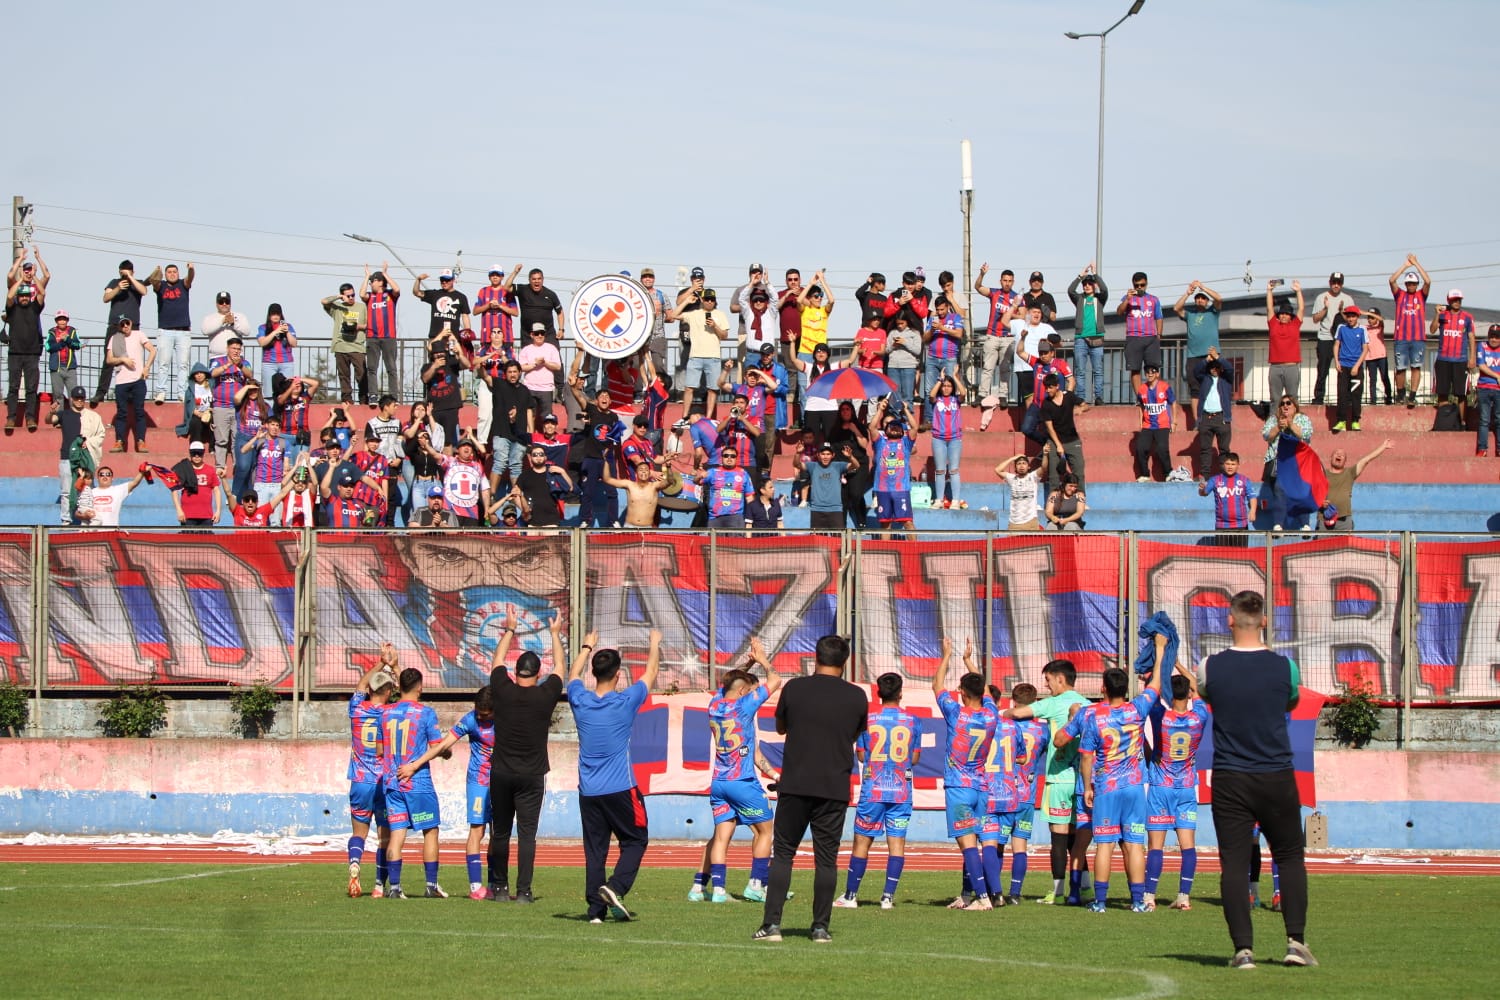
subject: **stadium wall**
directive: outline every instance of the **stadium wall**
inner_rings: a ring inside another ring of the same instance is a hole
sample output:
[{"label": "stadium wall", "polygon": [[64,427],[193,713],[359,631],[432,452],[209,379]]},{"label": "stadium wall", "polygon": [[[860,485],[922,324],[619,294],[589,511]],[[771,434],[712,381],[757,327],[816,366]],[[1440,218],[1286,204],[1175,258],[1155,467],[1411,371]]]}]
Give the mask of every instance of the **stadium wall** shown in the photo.
[{"label": "stadium wall", "polygon": [[[141,833],[211,835],[219,831],[305,836],[347,834],[347,748],[330,741],[0,739],[0,835]],[[1365,751],[1318,751],[1315,761],[1320,811],[1326,816],[1331,849],[1500,850],[1500,753]],[[579,837],[576,801],[576,744],[561,741],[551,746],[552,775],[539,833],[545,838]],[[709,833],[707,801],[700,795],[660,794],[648,797],[652,834],[659,839],[698,839]],[[453,760],[433,768],[443,810],[445,837],[458,838],[465,832],[463,807],[466,750],[458,749]],[[909,837],[916,842],[945,841],[941,811],[918,811]],[[1214,844],[1210,807],[1200,812],[1200,844]]]}]

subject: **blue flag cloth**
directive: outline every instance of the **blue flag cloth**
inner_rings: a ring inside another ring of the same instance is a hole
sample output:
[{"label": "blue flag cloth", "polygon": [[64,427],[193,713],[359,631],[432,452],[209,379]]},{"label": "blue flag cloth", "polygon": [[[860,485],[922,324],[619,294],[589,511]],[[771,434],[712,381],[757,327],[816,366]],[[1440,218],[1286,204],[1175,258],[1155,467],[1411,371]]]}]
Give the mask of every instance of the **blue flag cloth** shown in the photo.
[{"label": "blue flag cloth", "polygon": [[1143,642],[1133,668],[1136,674],[1143,677],[1151,674],[1155,667],[1155,648],[1154,637],[1159,634],[1166,636],[1167,642],[1163,663],[1166,670],[1170,671],[1175,669],[1180,641],[1176,625],[1165,611],[1158,611],[1139,626],[1138,633]]},{"label": "blue flag cloth", "polygon": [[1320,512],[1326,500],[1328,487],[1326,475],[1318,456],[1308,444],[1290,434],[1283,434],[1278,438],[1276,468],[1277,486],[1285,496],[1287,513],[1293,519]]}]

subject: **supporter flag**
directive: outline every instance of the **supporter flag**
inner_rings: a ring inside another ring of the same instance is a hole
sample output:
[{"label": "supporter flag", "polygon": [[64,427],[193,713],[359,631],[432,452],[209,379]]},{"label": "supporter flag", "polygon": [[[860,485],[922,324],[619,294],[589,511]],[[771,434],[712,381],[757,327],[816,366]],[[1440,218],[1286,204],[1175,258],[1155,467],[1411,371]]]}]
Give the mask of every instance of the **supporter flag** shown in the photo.
[{"label": "supporter flag", "polygon": [[1326,501],[1328,488],[1327,479],[1320,460],[1310,445],[1289,434],[1282,434],[1278,440],[1276,471],[1278,484],[1286,498],[1288,516],[1292,518],[1318,513]]},{"label": "supporter flag", "polygon": [[[1324,695],[1304,686],[1299,688],[1298,704],[1286,715],[1300,802],[1303,807],[1312,808],[1317,805],[1314,762],[1314,746],[1318,718],[1326,699]],[[1196,761],[1200,776],[1199,802],[1211,802],[1213,747],[1213,726],[1206,728],[1198,749]]]},{"label": "supporter flag", "polygon": [[147,463],[142,463],[139,467],[139,471],[148,483],[156,482],[171,490],[179,489],[182,484],[179,475],[171,469],[164,466]]}]

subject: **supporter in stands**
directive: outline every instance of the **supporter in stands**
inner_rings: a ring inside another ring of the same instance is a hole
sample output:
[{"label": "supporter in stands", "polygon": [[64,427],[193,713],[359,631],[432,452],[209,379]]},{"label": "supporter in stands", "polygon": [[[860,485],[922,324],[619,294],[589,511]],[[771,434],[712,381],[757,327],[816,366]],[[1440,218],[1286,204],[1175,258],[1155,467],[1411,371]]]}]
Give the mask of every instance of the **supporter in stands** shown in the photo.
[{"label": "supporter in stands", "polygon": [[1372,307],[1365,312],[1366,320],[1367,342],[1369,346],[1366,359],[1367,381],[1369,385],[1370,405],[1377,405],[1377,375],[1383,388],[1385,405],[1392,404],[1392,389],[1387,346],[1385,342],[1385,333],[1383,316],[1378,308]]},{"label": "supporter in stands", "polygon": [[[1028,406],[1035,391],[1035,370],[1031,362],[1024,359],[1036,357],[1040,352],[1042,343],[1056,333],[1055,329],[1042,320],[1042,305],[1030,305],[1025,307],[1025,319],[1013,319],[1010,323],[1011,334],[1015,347],[1013,367],[1017,384],[1017,394],[1013,402],[1017,406]],[[981,420],[980,429],[986,430],[995,410],[986,410]]]},{"label": "supporter in stands", "polygon": [[68,523],[73,526],[92,525],[95,517],[93,480],[86,468],[80,466],[76,471],[69,504],[70,519]]},{"label": "supporter in stands", "polygon": [[251,490],[254,472],[253,463],[246,459],[246,445],[255,437],[270,414],[270,409],[263,397],[260,384],[252,379],[239,388],[235,396],[235,420],[232,452],[227,463],[231,471],[227,474],[221,469],[221,478],[231,479],[231,496],[235,498]]},{"label": "supporter in stands", "polygon": [[[145,411],[146,393],[150,371],[156,355],[155,347],[143,331],[133,327],[129,319],[121,319],[116,334],[107,340],[105,364],[112,368],[116,403],[116,413],[113,423],[116,441],[111,453],[125,452],[127,440],[133,433],[136,453],[148,452],[145,440],[147,423]],[[35,416],[29,416],[28,429],[35,430]]]},{"label": "supporter in stands", "polygon": [[775,386],[773,375],[758,367],[751,366],[745,369],[746,382],[735,384],[730,381],[730,369],[724,369],[718,384],[719,391],[732,393],[735,406],[743,407],[742,419],[755,439],[754,464],[747,470],[752,472],[758,481],[770,473],[776,440],[773,422],[773,393]]},{"label": "supporter in stands", "polygon": [[[1352,303],[1347,305],[1336,328],[1334,345],[1337,370],[1337,421],[1332,427],[1333,431],[1359,431],[1363,386],[1361,380],[1365,373],[1364,364],[1368,348],[1365,329],[1360,323],[1360,308]],[[1459,377],[1460,390],[1462,390],[1463,377],[1461,369]]]},{"label": "supporter in stands", "polygon": [[460,527],[480,527],[491,505],[489,488],[482,465],[477,459],[478,449],[471,436],[464,436],[459,441],[452,456],[437,453],[428,446],[427,452],[441,467],[443,475],[443,492],[445,505],[456,517]]},{"label": "supporter in stands", "polygon": [[[130,319],[133,328],[138,329],[142,326],[140,304],[147,290],[146,286],[135,278],[133,264],[129,259],[120,261],[117,274],[105,287],[102,300],[110,306],[105,328],[106,340],[118,328],[120,319]],[[112,379],[113,369],[107,364],[102,364],[97,388],[91,402],[95,407],[104,400]],[[247,321],[244,332],[249,333]]]},{"label": "supporter in stands", "polygon": [[826,440],[834,424],[837,415],[838,403],[830,398],[809,396],[805,389],[809,383],[829,371],[843,367],[843,363],[830,360],[830,352],[827,343],[815,345],[806,361],[800,354],[790,362],[801,375],[802,395],[802,427],[811,430],[819,441]]},{"label": "supporter in stands", "polygon": [[289,379],[296,375],[296,366],[294,356],[297,340],[294,328],[286,320],[280,303],[272,303],[268,308],[265,322],[257,330],[256,339],[262,350],[261,358],[262,378],[270,379],[278,373]]},{"label": "supporter in stands", "polygon": [[1160,342],[1163,324],[1160,300],[1147,291],[1148,277],[1144,271],[1136,271],[1132,277],[1132,290],[1119,303],[1115,312],[1126,319],[1125,363],[1134,383],[1145,366],[1153,364],[1159,368],[1162,360]]},{"label": "supporter in stands", "polygon": [[1077,531],[1085,529],[1083,517],[1087,510],[1085,495],[1081,492],[1078,478],[1071,474],[1064,474],[1061,478],[1061,488],[1050,492],[1045,507],[1045,530]]},{"label": "supporter in stands", "polygon": [[411,406],[408,420],[401,432],[404,457],[402,472],[405,488],[405,517],[410,518],[419,502],[430,493],[431,487],[439,485],[441,469],[434,455],[443,453],[446,443],[443,430],[431,417],[426,402],[417,402]]},{"label": "supporter in stands", "polygon": [[[923,341],[926,348],[922,384],[922,402],[926,404],[941,377],[945,375],[956,375],[959,365],[959,354],[965,333],[962,315],[952,307],[946,298],[940,295],[934,301],[934,313],[928,319],[924,332]],[[923,424],[927,425],[930,414],[925,405],[919,411],[924,417]]]},{"label": "supporter in stands", "polygon": [[931,443],[933,465],[931,506],[947,509],[953,507],[966,509],[968,505],[961,497],[961,483],[960,470],[963,436],[961,403],[966,390],[956,369],[950,373],[945,373],[929,391]]},{"label": "supporter in stands", "polygon": [[987,409],[1008,406],[1010,369],[1015,343],[1010,331],[1013,307],[1020,299],[1020,294],[1014,290],[1015,272],[1007,268],[1001,272],[1000,287],[992,288],[983,285],[989,267],[988,263],[982,263],[973,290],[989,299],[990,318],[984,343],[980,384],[981,404]]},{"label": "supporter in stands", "polygon": [[1304,306],[1300,282],[1293,281],[1292,286],[1296,299],[1295,311],[1286,299],[1276,300],[1274,290],[1280,283],[1273,280],[1266,285],[1266,310],[1269,335],[1268,353],[1270,397],[1274,402],[1288,396],[1295,400],[1299,397],[1301,355],[1300,340]]},{"label": "supporter in stands", "polygon": [[779,532],[782,527],[782,509],[780,499],[775,493],[775,482],[768,477],[761,482],[754,495],[746,504],[745,514],[747,526],[752,534],[766,534]]},{"label": "supporter in stands", "polygon": [[[847,513],[845,501],[844,476],[861,468],[851,446],[845,444],[840,461],[835,461],[835,447],[825,441],[818,448],[816,460],[811,462],[806,461],[801,451],[794,456],[794,469],[807,477],[808,502],[810,513],[810,527],[815,531],[837,532],[845,529]],[[857,527],[863,527],[863,520],[855,522]]]},{"label": "supporter in stands", "polygon": [[78,330],[70,325],[68,312],[60,309],[54,313],[54,326],[47,331],[46,346],[53,404],[60,403],[68,399],[74,386],[78,384],[77,374],[82,346]]},{"label": "supporter in stands", "polygon": [[1152,482],[1151,456],[1155,455],[1162,468],[1164,480],[1166,473],[1171,471],[1170,432],[1172,421],[1172,408],[1176,401],[1175,392],[1171,386],[1160,379],[1160,365],[1144,362],[1145,382],[1141,382],[1138,375],[1132,372],[1132,381],[1143,421],[1134,439],[1135,471],[1138,482]]},{"label": "supporter in stands", "polygon": [[1059,335],[1051,334],[1038,345],[1037,354],[1032,356],[1022,344],[1016,347],[1017,357],[1031,365],[1032,375],[1030,382],[1032,395],[1027,402],[1020,428],[1022,435],[1041,445],[1047,445],[1050,438],[1042,425],[1041,408],[1047,397],[1045,378],[1050,375],[1057,377],[1068,392],[1072,392],[1076,384],[1069,366],[1060,356],[1058,350]]},{"label": "supporter in stands", "polygon": [[[382,523],[386,521],[391,498],[389,493],[390,481],[388,461],[381,452],[382,441],[379,434],[368,426],[363,433],[363,448],[352,449],[346,460],[357,469],[357,481],[354,495],[374,516],[376,522]],[[365,526],[373,526],[373,522]]]},{"label": "supporter in stands", "polygon": [[430,319],[427,337],[429,341],[441,334],[451,334],[468,347],[472,347],[473,341],[468,295],[456,288],[454,272],[445,268],[438,275],[439,289],[424,289],[421,283],[430,276],[426,273],[416,275],[412,288],[412,295],[430,306]]},{"label": "supporter in stands", "polygon": [[240,391],[251,377],[251,369],[243,359],[242,341],[236,336],[227,341],[224,355],[212,356],[209,363],[212,397],[211,422],[216,463],[222,475],[227,476],[233,453],[236,406]]},{"label": "supporter in stands", "polygon": [[194,263],[189,260],[185,278],[174,263],[155,268],[145,281],[156,295],[158,312],[158,343],[163,359],[158,368],[159,374],[155,399],[158,404],[163,403],[169,395],[175,400],[183,379],[187,377],[190,345],[192,330],[190,300],[190,290],[195,277]]},{"label": "supporter in stands", "polygon": [[[20,248],[20,254],[14,260],[8,271],[6,285],[14,284],[20,279],[38,285],[44,292],[50,283],[51,274],[41,257],[39,249],[34,244],[28,245],[23,244]],[[29,254],[34,254],[36,258],[35,262],[28,259]]]},{"label": "supporter in stands", "polygon": [[434,351],[421,376],[431,416],[444,430],[444,453],[451,456],[453,446],[459,437],[459,422],[463,399],[459,379],[464,366],[462,345],[452,333],[443,336],[440,347]]},{"label": "supporter in stands", "polygon": [[215,467],[206,461],[206,445],[200,442],[192,442],[189,446],[189,463],[196,481],[172,492],[173,499],[179,524],[196,527],[211,527],[217,523],[221,515],[221,480]]},{"label": "supporter in stands", "polygon": [[773,357],[779,345],[779,318],[771,306],[771,292],[764,271],[757,271],[752,273],[735,304],[739,311],[743,340],[741,361],[757,365],[768,347]]},{"label": "supporter in stands", "polygon": [[1009,485],[1011,491],[1008,522],[1008,531],[1034,531],[1039,529],[1037,498],[1039,483],[1039,469],[1033,469],[1029,458],[1024,453],[1013,456],[996,465],[995,474]]},{"label": "supporter in stands", "polygon": [[1045,451],[1049,457],[1048,480],[1050,489],[1054,491],[1060,489],[1065,465],[1076,480],[1080,491],[1084,491],[1086,480],[1084,454],[1075,418],[1089,411],[1091,407],[1075,394],[1064,390],[1057,374],[1049,374],[1043,378],[1043,390],[1047,394],[1040,411],[1041,424],[1047,435],[1049,447]]},{"label": "supporter in stands", "polygon": [[521,364],[512,358],[503,365],[503,378],[493,380],[491,391],[493,414],[490,424],[492,433],[490,474],[492,494],[499,496],[503,489],[507,493],[522,469],[522,459],[531,442],[537,410],[537,401],[521,380]]},{"label": "supporter in stands", "polygon": [[790,379],[787,369],[780,361],[776,353],[776,345],[768,343],[761,346],[756,366],[768,376],[767,382],[771,399],[771,410],[768,416],[768,427],[773,429],[772,443],[773,450],[776,439],[789,427],[789,409],[788,400]]},{"label": "supporter in stands", "polygon": [[[307,451],[311,446],[310,417],[312,401],[319,387],[319,380],[310,377],[298,376],[289,379],[281,375],[272,377],[272,412],[279,417],[284,432],[291,437],[288,456],[294,459]],[[389,419],[382,406],[381,420]]]},{"label": "supporter in stands", "polygon": [[714,388],[723,368],[722,359],[723,343],[729,336],[729,322],[724,313],[718,309],[716,291],[706,288],[701,294],[682,315],[689,331],[689,349],[683,375],[682,404],[685,409],[693,405],[696,392],[702,391],[705,401],[705,411],[711,414],[716,410],[717,400]]},{"label": "supporter in stands", "polygon": [[1104,307],[1108,300],[1108,289],[1102,278],[1095,273],[1095,264],[1091,262],[1068,286],[1067,295],[1075,307],[1074,328],[1074,371],[1080,396],[1083,400],[1091,400],[1094,406],[1102,405],[1103,399],[1105,319]]},{"label": "supporter in stands", "polygon": [[[33,432],[38,428],[40,361],[44,345],[41,318],[46,296],[45,289],[24,279],[24,271],[22,280],[13,281],[8,288],[5,303],[4,320],[9,325],[7,360],[9,387],[7,401],[8,416],[5,431],[15,431],[22,417],[18,393],[24,382],[25,395],[24,421],[28,430]],[[107,384],[107,376],[101,376],[100,399]]]},{"label": "supporter in stands", "polygon": [[1317,335],[1317,373],[1313,396],[1313,405],[1323,405],[1325,400],[1326,380],[1335,355],[1335,333],[1343,315],[1354,303],[1353,298],[1343,291],[1344,277],[1341,272],[1333,272],[1329,278],[1329,288],[1314,299],[1313,321],[1318,324]]},{"label": "supporter in stands", "polygon": [[209,338],[208,353],[211,358],[227,355],[229,342],[233,338],[238,338],[242,343],[252,335],[253,327],[245,314],[233,310],[230,292],[222,290],[216,294],[215,312],[204,317],[200,324],[201,333]]},{"label": "supporter in stands", "polygon": [[324,499],[324,521],[328,527],[336,529],[350,529],[364,527],[373,521],[373,512],[361,501],[354,494],[358,481],[355,476],[345,473],[339,477],[333,486],[326,479],[322,488]]},{"label": "supporter in stands", "polygon": [[874,494],[877,518],[887,538],[895,531],[909,531],[913,528],[911,501],[911,461],[916,430],[914,413],[910,407],[903,407],[903,413],[890,412],[888,397],[884,397],[877,405],[873,423],[883,431],[872,441],[871,469],[874,473]]},{"label": "supporter in stands", "polygon": [[288,439],[282,434],[279,419],[272,417],[265,421],[252,438],[241,448],[241,455],[251,470],[251,489],[244,492],[253,493],[269,514],[274,499],[281,490],[284,480],[293,460],[288,451]]},{"label": "supporter in stands", "polygon": [[[1195,279],[1190,283],[1174,305],[1173,310],[1187,325],[1185,355],[1182,371],[1190,389],[1190,399],[1196,401],[1203,386],[1200,378],[1195,376],[1197,365],[1208,357],[1211,351],[1217,356],[1219,345],[1219,330],[1222,296]],[[1192,295],[1192,306],[1187,305],[1188,296]]]},{"label": "supporter in stands", "polygon": [[1210,348],[1205,359],[1196,362],[1189,378],[1194,387],[1193,395],[1197,402],[1196,422],[1199,452],[1197,481],[1200,487],[1210,474],[1214,466],[1214,449],[1216,444],[1220,457],[1230,450],[1234,396],[1234,380],[1232,367],[1219,357],[1218,349]]},{"label": "supporter in stands", "polygon": [[1485,342],[1476,345],[1478,420],[1476,456],[1483,457],[1488,454],[1490,430],[1496,428],[1496,454],[1500,457],[1500,324],[1490,324]]},{"label": "supporter in stands", "polygon": [[615,443],[621,439],[621,426],[618,414],[614,411],[611,393],[606,389],[601,389],[591,402],[585,399],[579,378],[570,379],[569,388],[582,409],[583,431],[573,437],[573,455],[578,459],[580,474],[575,481],[581,497],[579,516],[581,525],[607,528],[615,526],[618,519],[618,495],[615,490],[605,487],[602,480],[605,462],[611,459]]},{"label": "supporter in stands", "polygon": [[1028,289],[1023,295],[1023,300],[1028,308],[1038,304],[1041,308],[1043,321],[1049,324],[1055,323],[1057,311],[1055,299],[1051,294],[1043,289],[1044,277],[1041,271],[1033,271],[1029,277]]},{"label": "supporter in stands", "polygon": [[272,508],[260,502],[255,492],[247,492],[238,498],[232,512],[233,522],[236,528],[253,527],[268,527]]},{"label": "supporter in stands", "polygon": [[798,371],[803,375],[801,386],[804,392],[812,379],[823,372],[816,370],[816,349],[820,346],[828,349],[828,323],[835,304],[831,290],[827,285],[823,270],[815,272],[813,283],[799,293],[797,301],[801,319],[801,330],[797,348]]},{"label": "supporter in stands", "polygon": [[1474,354],[1475,340],[1478,330],[1472,315],[1462,308],[1463,294],[1458,288],[1447,292],[1446,307],[1437,310],[1432,320],[1430,332],[1439,338],[1434,369],[1434,404],[1439,407],[1450,402],[1458,407],[1460,425],[1466,421],[1467,372],[1475,367]]},{"label": "supporter in stands", "polygon": [[[1239,456],[1233,451],[1221,450],[1222,472],[1207,479],[1200,479],[1198,485],[1199,495],[1213,497],[1215,520],[1216,532],[1241,532],[1249,530],[1258,513],[1258,503],[1249,480],[1239,472]],[[1216,544],[1235,547],[1248,547],[1248,537],[1244,535],[1220,535],[1215,538]]]},{"label": "supporter in stands", "polygon": [[818,443],[810,431],[799,431],[799,437],[793,452],[794,477],[788,501],[788,506],[798,506],[806,502],[810,483],[805,471],[807,467],[817,460],[819,452]]},{"label": "supporter in stands", "polygon": [[309,454],[304,453],[298,457],[295,467],[290,470],[286,480],[270,504],[279,525],[286,528],[313,527],[316,523],[317,494],[314,488]]},{"label": "supporter in stands", "polygon": [[641,462],[634,466],[629,479],[617,478],[610,473],[606,465],[602,480],[609,487],[625,491],[627,500],[625,514],[622,523],[624,527],[641,530],[649,530],[657,525],[659,497],[667,482],[667,474],[648,462]]},{"label": "supporter in stands", "polygon": [[528,343],[521,348],[517,357],[525,386],[531,393],[535,401],[535,426],[540,427],[542,421],[552,413],[556,398],[555,387],[557,374],[562,370],[562,360],[556,345],[547,342],[547,331],[544,324],[534,323],[528,333]]},{"label": "supporter in stands", "polygon": [[380,368],[384,365],[386,380],[386,394],[400,398],[401,394],[397,324],[397,308],[401,290],[390,277],[390,269],[387,261],[379,271],[372,273],[366,264],[359,296],[365,308],[367,320],[365,398],[373,398],[379,395]]},{"label": "supporter in stands", "polygon": [[[100,466],[96,473],[97,481],[93,489],[93,504],[94,516],[90,524],[95,527],[119,527],[121,510],[125,499],[146,479],[144,471],[138,471],[129,482],[121,484],[116,482],[114,471],[110,466]],[[86,391],[78,386],[78,391],[83,392],[86,398]]]},{"label": "supporter in stands", "polygon": [[427,505],[417,512],[407,522],[408,529],[418,529],[427,530],[457,527],[456,517],[444,507],[442,486],[435,483],[426,489]]},{"label": "supporter in stands", "polygon": [[74,386],[64,407],[59,400],[53,403],[47,422],[60,429],[59,475],[60,495],[63,508],[61,523],[71,523],[67,508],[69,492],[73,485],[70,452],[75,441],[82,437],[96,468],[102,457],[102,448],[106,434],[103,422],[96,412],[87,405],[87,391],[81,386]]},{"label": "supporter in stands", "polygon": [[1328,482],[1327,505],[1334,508],[1334,517],[1330,520],[1325,512],[1324,526],[1328,530],[1353,532],[1354,528],[1352,508],[1352,490],[1354,483],[1362,474],[1369,464],[1393,447],[1392,439],[1387,438],[1375,449],[1362,458],[1352,467],[1348,466],[1347,454],[1343,448],[1335,449],[1329,459],[1329,465],[1325,471]]},{"label": "supporter in stands", "polygon": [[[1431,279],[1414,254],[1408,254],[1403,264],[1393,272],[1387,281],[1395,301],[1394,326],[1395,383],[1398,401],[1404,401],[1409,409],[1414,407],[1421,379],[1427,329],[1426,316],[1426,300],[1431,288]],[[1403,286],[1398,288],[1398,278]]]},{"label": "supporter in stands", "polygon": [[902,404],[909,405],[915,401],[915,378],[922,350],[920,333],[909,326],[906,315],[898,315],[887,337],[885,347],[885,374],[894,382]]},{"label": "supporter in stands", "polygon": [[707,527],[737,530],[745,528],[745,502],[753,493],[753,486],[749,473],[739,466],[739,453],[734,447],[723,447],[720,452],[720,465],[708,471],[703,478],[704,502],[708,514]]},{"label": "supporter in stands", "polygon": [[340,285],[338,294],[321,299],[322,309],[332,318],[331,349],[336,365],[340,388],[340,400],[346,406],[353,406],[355,391],[359,393],[362,404],[369,405],[370,399],[366,371],[368,324],[368,312],[366,306],[357,300],[354,286],[346,281]]},{"label": "supporter in stands", "polygon": [[1277,410],[1268,417],[1262,431],[1262,437],[1267,443],[1259,498],[1261,507],[1265,507],[1269,491],[1274,530],[1281,530],[1286,518],[1286,498],[1277,481],[1276,466],[1279,436],[1284,433],[1292,435],[1305,443],[1311,443],[1314,432],[1310,418],[1300,411],[1300,406],[1292,396],[1283,396],[1278,404]]},{"label": "supporter in stands", "polygon": [[850,363],[853,367],[884,373],[884,358],[887,337],[880,315],[871,313],[866,316],[864,325],[855,333]]}]

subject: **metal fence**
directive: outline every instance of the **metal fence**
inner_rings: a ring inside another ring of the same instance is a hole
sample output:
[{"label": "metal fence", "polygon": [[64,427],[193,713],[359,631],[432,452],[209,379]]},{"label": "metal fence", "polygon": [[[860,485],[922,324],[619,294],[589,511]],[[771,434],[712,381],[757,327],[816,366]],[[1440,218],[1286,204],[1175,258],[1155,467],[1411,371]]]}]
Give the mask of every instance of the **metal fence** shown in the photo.
[{"label": "metal fence", "polygon": [[1103,670],[1135,659],[1139,621],[1166,610],[1182,632],[1187,663],[1228,645],[1228,599],[1242,588],[1269,595],[1272,647],[1298,660],[1306,686],[1332,695],[1353,684],[1390,703],[1448,704],[1500,700],[1500,542],[1491,537],[1409,533],[1299,536],[1241,535],[1226,547],[1223,535],[1147,533],[924,533],[904,539],[859,534],[566,531],[552,533],[90,530],[40,528],[0,533],[0,676],[37,692],[94,689],[140,680],[197,689],[264,681],[295,697],[350,690],[389,640],[407,664],[424,669],[427,691],[470,691],[487,679],[503,621],[512,616],[519,627],[511,655],[533,649],[553,671],[549,624],[561,620],[570,656],[589,630],[638,664],[653,628],[664,634],[662,687],[702,691],[745,658],[751,636],[760,637],[781,673],[809,672],[818,636],[835,632],[853,637],[853,677],[865,683],[892,669],[925,686],[949,640],[957,657],[968,647],[1000,686],[1037,679],[1041,665],[1056,656],[1073,660],[1090,692]]}]

